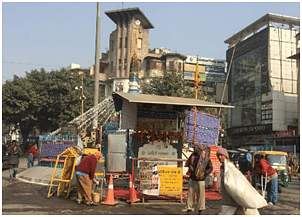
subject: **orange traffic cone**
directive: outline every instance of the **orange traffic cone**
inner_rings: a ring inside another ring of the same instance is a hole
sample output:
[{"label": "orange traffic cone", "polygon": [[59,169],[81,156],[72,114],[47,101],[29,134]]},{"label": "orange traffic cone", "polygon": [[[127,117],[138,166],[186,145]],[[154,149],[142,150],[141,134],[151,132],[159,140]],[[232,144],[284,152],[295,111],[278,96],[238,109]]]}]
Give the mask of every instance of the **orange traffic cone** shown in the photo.
[{"label": "orange traffic cone", "polygon": [[250,181],[248,182],[252,184],[251,173],[249,170],[247,173],[247,180]]},{"label": "orange traffic cone", "polygon": [[132,175],[130,175],[129,178],[129,200],[128,198],[127,202],[134,203],[139,201],[141,200],[137,198],[137,193],[134,187],[133,181],[135,180],[132,180]]},{"label": "orange traffic cone", "polygon": [[102,204],[109,205],[115,205],[119,203],[116,201],[114,201],[114,196],[113,179],[112,175],[110,175],[109,184],[107,191],[107,194],[106,201],[100,203]]},{"label": "orange traffic cone", "polygon": [[218,187],[217,174],[218,173],[214,172],[214,179],[212,185],[212,189],[210,190],[214,191],[218,191]]}]

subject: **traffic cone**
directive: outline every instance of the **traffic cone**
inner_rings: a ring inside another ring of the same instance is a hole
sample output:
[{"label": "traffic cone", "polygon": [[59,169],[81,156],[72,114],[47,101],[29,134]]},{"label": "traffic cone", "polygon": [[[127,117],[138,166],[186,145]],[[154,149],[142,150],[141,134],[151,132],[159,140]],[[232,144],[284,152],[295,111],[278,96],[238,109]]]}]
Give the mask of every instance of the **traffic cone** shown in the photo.
[{"label": "traffic cone", "polygon": [[212,189],[210,190],[214,191],[218,191],[218,187],[217,174],[218,173],[214,172],[214,181],[213,179]]},{"label": "traffic cone", "polygon": [[133,180],[132,179],[132,175],[130,175],[129,178],[129,200],[128,198],[127,202],[134,203],[139,201],[141,200],[137,198],[137,193],[134,187],[134,185],[132,181],[135,181]]},{"label": "traffic cone", "polygon": [[119,203],[116,201],[114,201],[114,194],[113,179],[112,175],[110,175],[109,184],[107,191],[107,194],[106,201],[100,203],[102,204],[109,205],[115,205]]},{"label": "traffic cone", "polygon": [[247,173],[247,180],[248,180],[250,184],[252,184],[251,173],[249,170]]}]

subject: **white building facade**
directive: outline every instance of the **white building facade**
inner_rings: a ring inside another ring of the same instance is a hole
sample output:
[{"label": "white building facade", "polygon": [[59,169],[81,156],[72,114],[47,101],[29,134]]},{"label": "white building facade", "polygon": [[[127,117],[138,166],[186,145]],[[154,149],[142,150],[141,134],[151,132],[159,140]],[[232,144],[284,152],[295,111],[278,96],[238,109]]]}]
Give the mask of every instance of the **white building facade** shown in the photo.
[{"label": "white building facade", "polygon": [[298,129],[298,76],[297,63],[295,59],[289,59],[288,57],[296,53],[296,36],[299,31],[300,19],[274,14],[267,14],[224,42],[230,45],[227,54],[227,61],[230,68],[230,76],[228,81],[229,89],[229,104],[235,106],[235,109],[229,110],[228,119],[228,134],[231,146],[238,146],[263,145],[261,146],[295,145],[295,141],[276,143],[276,133],[289,131],[297,133]]}]

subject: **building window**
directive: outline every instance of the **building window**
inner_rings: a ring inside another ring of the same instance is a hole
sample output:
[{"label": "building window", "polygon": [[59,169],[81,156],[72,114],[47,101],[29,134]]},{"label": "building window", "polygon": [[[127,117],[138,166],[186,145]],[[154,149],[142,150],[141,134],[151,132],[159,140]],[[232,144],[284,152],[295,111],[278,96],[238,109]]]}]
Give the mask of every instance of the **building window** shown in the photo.
[{"label": "building window", "polygon": [[142,38],[138,38],[137,43],[137,47],[138,49],[142,49]]},{"label": "building window", "polygon": [[149,65],[149,69],[156,69],[156,62],[154,61],[150,61]]},{"label": "building window", "polygon": [[169,68],[171,71],[174,67],[174,61],[169,61]]},{"label": "building window", "polygon": [[127,69],[127,59],[124,59],[124,70],[126,73]]},{"label": "building window", "polygon": [[128,41],[128,37],[125,37],[125,48],[127,48]]},{"label": "building window", "polygon": [[178,72],[181,72],[182,71],[181,66],[183,64],[179,63],[178,64]]},{"label": "building window", "polygon": [[119,66],[119,70],[121,70],[121,59],[119,59],[119,64],[118,62]]}]

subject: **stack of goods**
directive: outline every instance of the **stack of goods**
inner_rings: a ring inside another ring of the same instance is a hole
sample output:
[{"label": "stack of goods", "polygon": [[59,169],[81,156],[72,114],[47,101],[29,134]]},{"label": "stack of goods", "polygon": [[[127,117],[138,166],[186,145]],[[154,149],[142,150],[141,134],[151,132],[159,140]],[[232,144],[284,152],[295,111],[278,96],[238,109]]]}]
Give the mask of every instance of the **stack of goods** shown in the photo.
[{"label": "stack of goods", "polygon": [[[219,128],[219,119],[218,117],[207,114],[202,113],[197,111],[196,116],[195,138],[195,142],[199,142],[208,145],[215,145],[218,138]],[[195,111],[191,110],[186,112],[185,129],[185,141],[188,142],[193,142],[194,128]]]}]

